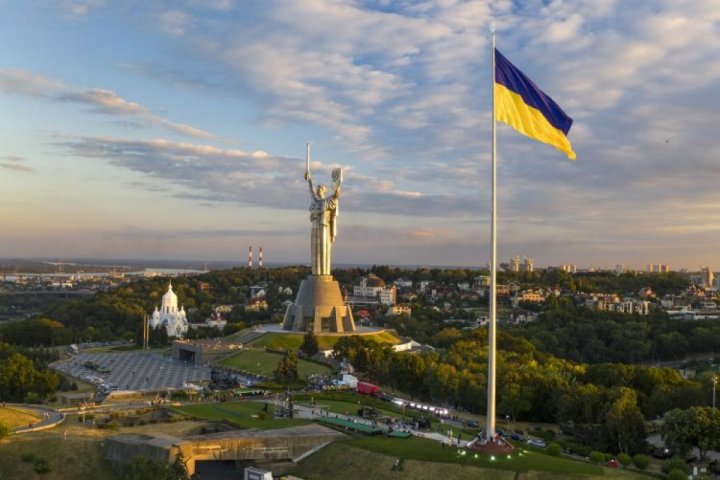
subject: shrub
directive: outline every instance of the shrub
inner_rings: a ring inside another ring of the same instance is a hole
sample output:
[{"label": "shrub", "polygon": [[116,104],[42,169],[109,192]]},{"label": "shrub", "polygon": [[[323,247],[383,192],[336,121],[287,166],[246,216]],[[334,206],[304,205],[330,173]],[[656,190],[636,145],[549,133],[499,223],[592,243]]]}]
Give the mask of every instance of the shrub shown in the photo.
[{"label": "shrub", "polygon": [[560,444],[556,443],[550,443],[547,448],[546,451],[548,455],[554,456],[558,456],[562,453],[562,448]]},{"label": "shrub", "polygon": [[549,429],[545,430],[538,429],[533,432],[533,435],[543,439],[544,440],[551,440],[555,438],[555,432]]},{"label": "shrub", "polygon": [[686,463],[682,458],[675,456],[665,461],[662,466],[662,471],[665,473],[669,473],[673,470],[681,470],[686,471]]},{"label": "shrub", "polygon": [[573,441],[565,441],[564,444],[566,449],[570,452],[583,457],[588,457],[592,450],[590,446],[583,445],[577,442]]},{"label": "shrub", "polygon": [[29,463],[34,462],[36,458],[34,454],[32,453],[24,453],[26,454],[22,454],[21,458],[23,462],[27,462]]},{"label": "shrub", "polygon": [[625,467],[626,467],[632,463],[632,459],[629,454],[624,453],[622,453],[618,455],[618,462]]},{"label": "shrub", "polygon": [[669,480],[687,480],[687,474],[685,470],[683,469],[672,469],[668,474],[666,478]]},{"label": "shrub", "polygon": [[649,464],[649,460],[650,460],[648,456],[643,454],[636,454],[632,459],[633,464],[639,469],[642,470],[646,469]]},{"label": "shrub", "polygon": [[12,430],[9,425],[6,424],[2,422],[0,422],[0,438],[2,438],[8,436],[12,431]]},{"label": "shrub", "polygon": [[590,461],[595,464],[599,464],[603,462],[605,457],[603,453],[598,451],[594,451],[590,452],[589,457]]}]

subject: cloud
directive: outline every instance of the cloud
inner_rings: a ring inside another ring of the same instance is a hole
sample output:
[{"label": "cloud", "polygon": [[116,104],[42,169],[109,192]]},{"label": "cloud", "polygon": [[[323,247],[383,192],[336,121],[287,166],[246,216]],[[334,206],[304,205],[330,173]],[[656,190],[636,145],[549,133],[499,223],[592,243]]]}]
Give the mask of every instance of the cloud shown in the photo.
[{"label": "cloud", "polygon": [[6,155],[4,156],[0,156],[0,168],[1,168],[18,172],[33,172],[34,169],[24,164],[27,158],[13,155]]},{"label": "cloud", "polygon": [[106,0],[51,0],[55,7],[68,17],[74,19],[84,19],[88,14],[94,10],[105,7],[107,3]]},{"label": "cloud", "polygon": [[[275,156],[263,151],[248,152],[236,149],[224,149],[209,145],[175,142],[164,139],[144,140],[133,140],[99,137],[84,137],[58,143],[71,155],[104,160],[114,165],[178,186],[183,191],[173,194],[177,197],[199,201],[286,209],[305,208],[307,197],[307,187],[302,179],[302,159]],[[355,176],[349,168],[343,187],[342,200],[343,210],[394,215],[455,217],[473,211],[473,199],[451,194],[424,194],[397,188],[393,182],[369,176]],[[313,171],[328,172],[339,165],[313,161]],[[322,174],[314,175],[316,183],[324,183]]]},{"label": "cloud", "polygon": [[77,89],[35,73],[16,69],[0,70],[0,89],[7,93],[46,99],[59,102],[68,102],[91,107],[93,112],[107,115],[120,116],[126,116],[137,119],[148,125],[158,126],[186,136],[205,139],[215,139],[215,135],[200,129],[187,125],[173,122],[155,114],[148,108],[135,102],[131,102],[108,90],[97,88],[86,90]]},{"label": "cloud", "polygon": [[158,14],[157,19],[158,26],[167,33],[174,35],[184,35],[192,22],[192,17],[187,13],[175,10],[170,10]]}]

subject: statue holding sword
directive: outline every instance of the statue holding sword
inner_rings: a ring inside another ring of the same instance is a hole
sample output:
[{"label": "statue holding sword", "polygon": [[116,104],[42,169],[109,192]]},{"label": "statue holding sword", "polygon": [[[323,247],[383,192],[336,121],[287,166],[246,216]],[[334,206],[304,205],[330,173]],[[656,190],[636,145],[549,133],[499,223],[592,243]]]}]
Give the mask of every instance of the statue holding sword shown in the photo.
[{"label": "statue holding sword", "polygon": [[331,249],[337,232],[336,223],[338,212],[340,187],[342,182],[342,169],[338,168],[332,170],[332,182],[333,192],[331,196],[326,198],[327,189],[323,184],[314,189],[310,169],[310,145],[309,142],[306,146],[306,169],[304,178],[308,183],[311,196],[310,213],[310,220],[312,225],[311,236],[311,243],[312,275],[330,275],[331,267]]}]

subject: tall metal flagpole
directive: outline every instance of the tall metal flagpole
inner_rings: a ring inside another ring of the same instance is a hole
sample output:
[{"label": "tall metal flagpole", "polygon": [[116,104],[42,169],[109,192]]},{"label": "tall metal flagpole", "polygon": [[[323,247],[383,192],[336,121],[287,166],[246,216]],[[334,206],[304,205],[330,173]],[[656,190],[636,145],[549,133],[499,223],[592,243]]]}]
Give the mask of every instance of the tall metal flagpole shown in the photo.
[{"label": "tall metal flagpole", "polygon": [[496,368],[496,269],[497,262],[496,239],[496,214],[497,210],[496,199],[496,136],[495,103],[495,27],[494,22],[491,26],[492,44],[492,77],[491,81],[492,95],[492,172],[491,190],[492,202],[491,227],[491,242],[490,287],[489,310],[490,316],[488,328],[488,354],[487,425],[486,436],[488,440],[494,438],[495,432],[495,426]]}]

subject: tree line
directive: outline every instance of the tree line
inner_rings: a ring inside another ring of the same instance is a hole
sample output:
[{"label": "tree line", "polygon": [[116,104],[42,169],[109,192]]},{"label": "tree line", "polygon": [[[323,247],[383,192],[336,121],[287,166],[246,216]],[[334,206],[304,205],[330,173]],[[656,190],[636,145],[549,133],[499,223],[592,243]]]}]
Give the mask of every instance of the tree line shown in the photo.
[{"label": "tree line", "polygon": [[[587,365],[559,358],[540,351],[527,339],[499,331],[497,362],[497,410],[500,415],[509,415],[511,419],[565,424],[580,440],[598,450],[631,453],[645,452],[645,420],[657,418],[672,409],[707,405],[711,397],[710,382],[684,379],[676,370],[637,365],[610,363]],[[341,338],[334,347],[336,356],[347,359],[369,379],[407,393],[418,399],[466,409],[481,414],[486,411],[487,386],[487,332],[478,329],[458,339],[445,350],[421,354],[394,353],[390,346],[375,343],[358,336]]]}]

